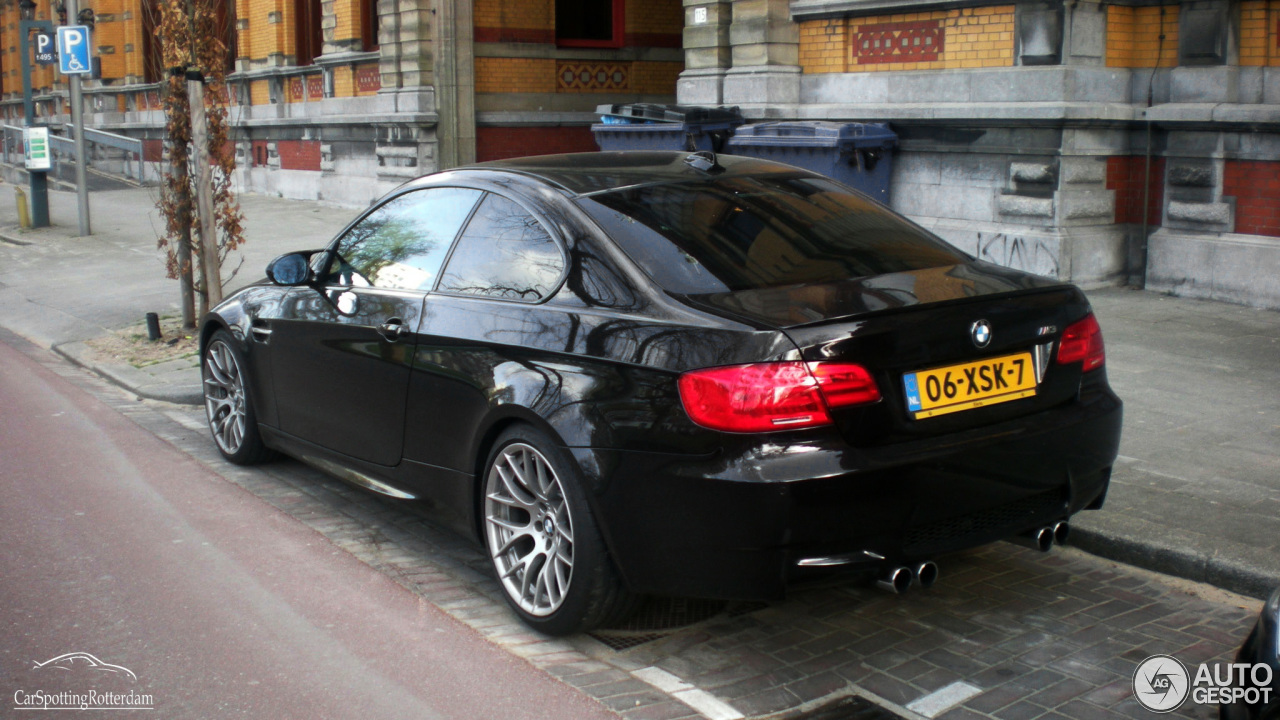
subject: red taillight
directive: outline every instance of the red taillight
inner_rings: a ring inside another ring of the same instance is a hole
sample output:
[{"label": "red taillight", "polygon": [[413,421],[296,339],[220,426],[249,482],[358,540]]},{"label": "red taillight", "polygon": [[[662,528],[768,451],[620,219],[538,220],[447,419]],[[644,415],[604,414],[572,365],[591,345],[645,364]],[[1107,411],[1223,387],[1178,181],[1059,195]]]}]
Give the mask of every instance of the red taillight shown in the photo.
[{"label": "red taillight", "polygon": [[828,408],[875,402],[881,395],[867,369],[855,364],[820,362],[779,362],[720,367],[688,372],[679,377],[678,385],[683,407],[694,422],[708,428],[732,432],[762,432],[827,425],[832,423]]},{"label": "red taillight", "polygon": [[1101,329],[1094,315],[1090,314],[1066,328],[1060,341],[1057,357],[1057,364],[1083,362],[1082,371],[1089,371],[1102,366],[1105,360],[1105,351]]}]

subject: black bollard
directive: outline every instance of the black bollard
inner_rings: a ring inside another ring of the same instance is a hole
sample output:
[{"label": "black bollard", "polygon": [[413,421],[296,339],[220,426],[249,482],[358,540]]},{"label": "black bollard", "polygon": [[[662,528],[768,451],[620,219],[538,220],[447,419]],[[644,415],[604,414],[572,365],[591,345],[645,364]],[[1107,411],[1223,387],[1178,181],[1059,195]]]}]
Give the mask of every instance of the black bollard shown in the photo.
[{"label": "black bollard", "polygon": [[162,339],[162,335],[159,322],[158,313],[150,312],[145,315],[149,341],[156,341]]}]

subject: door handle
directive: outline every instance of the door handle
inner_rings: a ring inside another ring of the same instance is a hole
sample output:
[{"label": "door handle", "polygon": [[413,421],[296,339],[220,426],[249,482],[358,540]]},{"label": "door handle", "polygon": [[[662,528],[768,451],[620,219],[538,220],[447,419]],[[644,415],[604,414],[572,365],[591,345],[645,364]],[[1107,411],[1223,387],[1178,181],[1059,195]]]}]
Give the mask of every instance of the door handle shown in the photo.
[{"label": "door handle", "polygon": [[381,324],[376,328],[380,335],[389,342],[397,342],[405,330],[405,326],[402,319],[394,317]]},{"label": "door handle", "polygon": [[272,329],[262,320],[253,320],[250,329],[253,339],[264,344],[268,342],[272,333]]}]

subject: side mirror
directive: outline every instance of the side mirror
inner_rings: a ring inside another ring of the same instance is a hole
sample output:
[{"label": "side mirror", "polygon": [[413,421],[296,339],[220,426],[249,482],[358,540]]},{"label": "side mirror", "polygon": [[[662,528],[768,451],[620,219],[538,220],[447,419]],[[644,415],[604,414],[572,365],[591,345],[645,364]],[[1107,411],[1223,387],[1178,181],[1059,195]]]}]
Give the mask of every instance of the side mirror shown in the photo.
[{"label": "side mirror", "polygon": [[267,266],[266,275],[275,284],[285,286],[297,286],[309,283],[313,279],[309,262],[312,251],[288,253],[277,258]]}]

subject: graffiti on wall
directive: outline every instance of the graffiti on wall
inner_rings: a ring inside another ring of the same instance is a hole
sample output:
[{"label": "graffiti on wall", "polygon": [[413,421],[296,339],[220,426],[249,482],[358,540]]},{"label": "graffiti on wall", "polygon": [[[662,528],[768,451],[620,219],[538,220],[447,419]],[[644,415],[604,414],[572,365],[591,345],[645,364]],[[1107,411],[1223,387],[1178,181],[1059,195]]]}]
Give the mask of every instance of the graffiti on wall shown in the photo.
[{"label": "graffiti on wall", "polygon": [[1058,248],[1056,243],[1040,238],[1027,238],[1000,233],[979,233],[977,235],[977,257],[981,260],[1025,271],[1057,278],[1059,271]]}]

